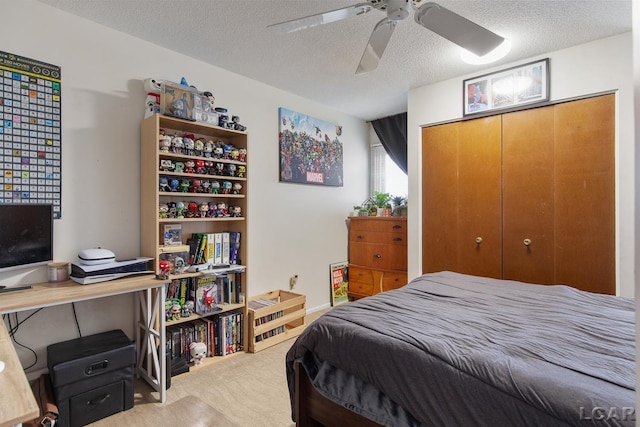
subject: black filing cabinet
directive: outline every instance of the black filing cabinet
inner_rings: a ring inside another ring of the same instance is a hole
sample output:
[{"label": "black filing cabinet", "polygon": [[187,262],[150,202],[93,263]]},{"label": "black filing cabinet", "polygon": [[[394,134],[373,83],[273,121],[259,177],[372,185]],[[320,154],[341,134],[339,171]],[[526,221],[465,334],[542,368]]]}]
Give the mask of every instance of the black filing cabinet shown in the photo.
[{"label": "black filing cabinet", "polygon": [[109,331],[47,346],[48,366],[59,411],[58,426],[63,427],[73,427],[82,426],[133,407],[133,389],[135,358],[135,346],[122,330]]}]

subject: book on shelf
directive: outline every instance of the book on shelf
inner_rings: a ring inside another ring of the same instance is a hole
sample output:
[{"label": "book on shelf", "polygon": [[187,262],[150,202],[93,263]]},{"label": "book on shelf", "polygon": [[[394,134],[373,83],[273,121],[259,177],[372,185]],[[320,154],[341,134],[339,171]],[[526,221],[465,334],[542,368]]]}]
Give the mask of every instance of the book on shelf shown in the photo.
[{"label": "book on shelf", "polygon": [[223,296],[222,291],[218,285],[217,275],[203,275],[195,278],[194,291],[195,312],[202,315],[210,314],[220,310],[219,305],[222,301]]},{"label": "book on shelf", "polygon": [[233,265],[240,264],[241,262],[239,254],[241,241],[241,233],[236,231],[229,231],[229,264]]},{"label": "book on shelf", "polygon": [[222,232],[221,235],[221,264],[230,264],[230,233],[228,232]]},{"label": "book on shelf", "polygon": [[177,246],[182,245],[182,224],[164,224],[164,246]]},{"label": "book on shelf", "polygon": [[186,243],[189,247],[189,259],[188,263],[191,265],[195,265],[196,263],[196,258],[201,242],[201,238],[200,240],[197,236],[195,232],[192,236],[188,238]]},{"label": "book on shelf", "polygon": [[214,257],[212,261],[213,265],[218,265],[222,264],[222,237],[221,233],[214,233],[214,240],[215,244]]}]

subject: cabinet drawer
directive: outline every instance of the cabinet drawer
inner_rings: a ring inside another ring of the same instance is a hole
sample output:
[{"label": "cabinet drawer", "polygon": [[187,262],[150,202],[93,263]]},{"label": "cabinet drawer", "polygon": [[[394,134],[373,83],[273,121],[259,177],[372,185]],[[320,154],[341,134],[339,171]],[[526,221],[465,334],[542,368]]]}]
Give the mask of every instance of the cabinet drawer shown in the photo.
[{"label": "cabinet drawer", "polygon": [[374,292],[374,287],[372,283],[366,283],[350,280],[348,284],[349,288],[348,292],[357,294],[371,296]]},{"label": "cabinet drawer", "polygon": [[370,270],[349,266],[349,280],[350,282],[354,281],[366,284],[374,285],[374,281],[373,272]]},{"label": "cabinet drawer", "polygon": [[406,233],[407,229],[407,223],[406,218],[387,218],[377,217],[369,218],[365,217],[361,218],[351,217],[349,227],[350,231],[364,231],[381,232]]},{"label": "cabinet drawer", "polygon": [[407,251],[406,247],[399,247],[396,245],[390,245],[374,244],[355,242],[351,242],[349,250],[349,262],[353,264],[379,269],[396,270],[406,271],[407,267]]},{"label": "cabinet drawer", "polygon": [[407,284],[407,273],[391,273],[385,272],[382,278],[382,290],[386,291],[399,288]]},{"label": "cabinet drawer", "polygon": [[375,243],[406,246],[407,244],[406,233],[375,232],[354,231],[349,233],[350,242]]}]

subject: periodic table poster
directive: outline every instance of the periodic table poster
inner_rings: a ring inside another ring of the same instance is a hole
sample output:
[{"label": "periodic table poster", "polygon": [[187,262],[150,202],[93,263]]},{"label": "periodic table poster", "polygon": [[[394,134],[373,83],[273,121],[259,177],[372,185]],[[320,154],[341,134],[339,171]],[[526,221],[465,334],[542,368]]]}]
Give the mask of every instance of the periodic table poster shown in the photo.
[{"label": "periodic table poster", "polygon": [[61,67],[0,51],[0,157],[2,166],[0,203],[38,203],[53,204],[54,218],[61,218]]}]

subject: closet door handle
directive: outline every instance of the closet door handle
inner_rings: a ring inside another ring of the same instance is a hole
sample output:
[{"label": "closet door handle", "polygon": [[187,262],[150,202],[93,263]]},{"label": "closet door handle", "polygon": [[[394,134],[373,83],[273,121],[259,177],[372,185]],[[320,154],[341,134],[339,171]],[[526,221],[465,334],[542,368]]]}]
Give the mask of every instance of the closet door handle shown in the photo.
[{"label": "closet door handle", "polygon": [[532,244],[532,240],[528,238],[526,238],[523,240],[523,244],[528,247],[529,246]]},{"label": "closet door handle", "polygon": [[482,243],[483,241],[482,237],[476,237],[475,241],[476,245],[477,243],[478,245]]}]

